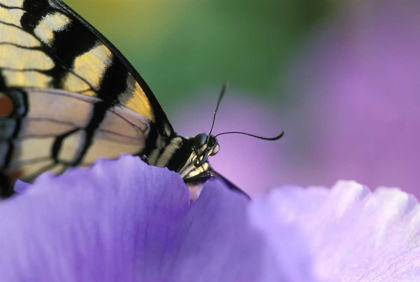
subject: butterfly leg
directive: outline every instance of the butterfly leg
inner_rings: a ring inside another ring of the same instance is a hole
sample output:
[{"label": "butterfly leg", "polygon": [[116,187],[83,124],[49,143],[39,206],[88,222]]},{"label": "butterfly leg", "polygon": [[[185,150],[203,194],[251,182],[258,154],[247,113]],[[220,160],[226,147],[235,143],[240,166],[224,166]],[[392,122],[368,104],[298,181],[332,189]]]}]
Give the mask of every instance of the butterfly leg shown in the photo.
[{"label": "butterfly leg", "polygon": [[139,156],[142,161],[149,165],[149,163],[148,159],[146,155],[141,155]]}]

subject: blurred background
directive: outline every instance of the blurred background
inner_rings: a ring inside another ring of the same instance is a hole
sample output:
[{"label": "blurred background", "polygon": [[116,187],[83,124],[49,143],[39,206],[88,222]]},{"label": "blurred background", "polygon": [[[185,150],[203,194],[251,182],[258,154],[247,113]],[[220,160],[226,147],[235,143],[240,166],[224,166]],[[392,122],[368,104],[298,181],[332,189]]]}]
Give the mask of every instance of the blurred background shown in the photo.
[{"label": "blurred background", "polygon": [[373,189],[379,186],[395,186],[420,196],[420,39],[420,2],[413,0],[393,1],[389,0],[347,1],[317,0],[261,0],[118,0],[65,0],[69,4],[115,44],[135,67],[151,87],[178,133],[182,135],[194,135],[200,132],[208,132],[219,91],[224,81],[230,81],[229,90],[219,110],[214,133],[226,131],[244,131],[265,136],[273,136],[285,129],[286,135],[278,142],[267,142],[238,135],[219,136],[220,153],[211,160],[212,165],[222,174],[254,197],[270,188],[289,184],[302,186],[315,185],[331,186],[339,179],[357,180]]}]

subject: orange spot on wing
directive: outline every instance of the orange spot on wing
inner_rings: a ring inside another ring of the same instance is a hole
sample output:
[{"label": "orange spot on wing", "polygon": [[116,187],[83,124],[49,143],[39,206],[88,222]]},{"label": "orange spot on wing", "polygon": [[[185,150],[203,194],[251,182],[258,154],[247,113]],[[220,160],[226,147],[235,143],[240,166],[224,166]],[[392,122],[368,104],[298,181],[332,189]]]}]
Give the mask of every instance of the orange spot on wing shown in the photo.
[{"label": "orange spot on wing", "polygon": [[21,179],[24,175],[24,174],[23,170],[19,169],[15,169],[17,170],[10,171],[6,173],[7,176],[11,186],[13,187],[15,183],[18,179]]},{"label": "orange spot on wing", "polygon": [[14,109],[13,101],[7,95],[3,94],[0,93],[0,117],[8,117],[13,113]]}]

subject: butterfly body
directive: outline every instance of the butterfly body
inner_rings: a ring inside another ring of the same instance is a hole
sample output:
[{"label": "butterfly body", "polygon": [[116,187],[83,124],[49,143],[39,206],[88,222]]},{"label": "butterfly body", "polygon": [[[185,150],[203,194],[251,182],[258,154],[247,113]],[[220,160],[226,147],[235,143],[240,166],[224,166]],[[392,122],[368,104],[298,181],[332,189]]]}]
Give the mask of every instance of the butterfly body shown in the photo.
[{"label": "butterfly body", "polygon": [[214,136],[201,133],[193,137],[185,137],[177,135],[151,90],[135,69],[115,47],[93,27],[60,0],[0,0],[0,196],[7,196],[14,192],[12,188],[15,180],[32,181],[43,172],[48,171],[58,174],[73,166],[90,166],[99,158],[116,158],[122,154],[132,154],[140,157],[151,165],[167,168],[180,174],[192,190],[210,178],[217,177],[226,183],[229,188],[243,192],[211,168],[207,159],[219,151],[218,141]]}]

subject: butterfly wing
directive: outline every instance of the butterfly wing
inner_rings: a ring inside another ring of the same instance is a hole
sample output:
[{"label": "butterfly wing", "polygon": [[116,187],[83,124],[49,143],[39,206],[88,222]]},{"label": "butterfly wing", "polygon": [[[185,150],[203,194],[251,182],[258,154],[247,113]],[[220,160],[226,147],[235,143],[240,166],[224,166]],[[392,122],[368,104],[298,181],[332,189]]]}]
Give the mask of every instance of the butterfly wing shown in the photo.
[{"label": "butterfly wing", "polygon": [[121,153],[142,154],[150,155],[152,151],[162,149],[174,133],[173,129],[161,107],[148,86],[131,65],[114,46],[97,31],[66,5],[60,1],[52,0],[0,0],[0,184],[4,187],[18,177],[30,180],[46,170],[60,172],[69,166],[82,165],[90,165],[97,157],[118,157]]}]

